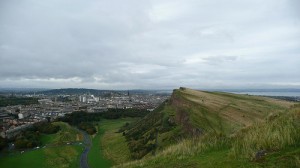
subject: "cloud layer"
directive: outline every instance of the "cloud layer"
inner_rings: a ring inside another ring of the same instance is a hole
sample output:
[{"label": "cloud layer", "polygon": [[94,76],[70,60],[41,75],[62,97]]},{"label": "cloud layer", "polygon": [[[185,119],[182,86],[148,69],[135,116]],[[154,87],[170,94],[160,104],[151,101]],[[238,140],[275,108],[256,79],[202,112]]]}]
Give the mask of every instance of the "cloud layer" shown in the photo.
[{"label": "cloud layer", "polygon": [[12,0],[2,0],[0,4],[0,87],[48,87],[52,88],[73,87],[84,87],[104,89],[170,89],[181,86],[197,88],[230,88],[275,87],[300,87],[300,4],[298,0],[282,0],[272,1],[248,0],[244,1],[236,0],[167,0],[163,1],[155,0],[130,0],[126,1],[118,0],[26,0],[22,1]]}]

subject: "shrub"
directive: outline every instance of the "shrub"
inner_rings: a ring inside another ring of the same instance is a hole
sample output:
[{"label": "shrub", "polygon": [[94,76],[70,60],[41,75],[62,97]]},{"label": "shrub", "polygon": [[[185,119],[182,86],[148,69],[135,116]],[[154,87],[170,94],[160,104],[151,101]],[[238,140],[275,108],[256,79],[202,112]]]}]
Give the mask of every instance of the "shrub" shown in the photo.
[{"label": "shrub", "polygon": [[80,123],[78,127],[83,130],[87,132],[87,133],[91,135],[96,133],[96,129],[94,125],[91,123],[83,122],[81,123]]},{"label": "shrub", "polygon": [[61,128],[57,125],[53,125],[52,123],[45,122],[42,122],[34,124],[34,128],[35,130],[41,132],[39,133],[52,134],[57,133],[60,129]]},{"label": "shrub", "polygon": [[7,143],[6,139],[5,139],[0,136],[0,150],[1,150],[7,146]]}]

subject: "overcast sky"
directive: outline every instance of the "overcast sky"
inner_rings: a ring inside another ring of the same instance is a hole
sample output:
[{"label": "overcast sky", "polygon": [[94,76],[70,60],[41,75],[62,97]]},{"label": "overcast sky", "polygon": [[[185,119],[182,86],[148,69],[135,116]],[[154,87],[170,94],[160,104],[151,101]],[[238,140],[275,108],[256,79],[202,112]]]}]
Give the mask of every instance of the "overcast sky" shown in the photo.
[{"label": "overcast sky", "polygon": [[0,87],[57,88],[81,87],[103,89],[172,89],[181,86],[201,89],[248,88],[300,88],[300,0],[294,0],[127,0],[0,0]]}]

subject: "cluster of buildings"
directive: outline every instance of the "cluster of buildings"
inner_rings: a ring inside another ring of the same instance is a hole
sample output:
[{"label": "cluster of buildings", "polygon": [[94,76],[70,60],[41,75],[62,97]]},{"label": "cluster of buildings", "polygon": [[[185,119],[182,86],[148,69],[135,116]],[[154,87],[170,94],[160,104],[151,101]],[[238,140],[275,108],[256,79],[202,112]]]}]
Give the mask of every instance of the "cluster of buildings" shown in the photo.
[{"label": "cluster of buildings", "polygon": [[99,102],[99,97],[95,97],[94,95],[80,95],[79,97],[79,101],[85,103],[95,103]]},{"label": "cluster of buildings", "polygon": [[9,106],[0,108],[0,136],[4,137],[9,138],[13,137],[18,134],[23,130],[31,126],[35,123],[43,121],[52,120],[58,117],[63,117],[66,113],[70,113],[73,111],[75,111],[75,107],[71,105],[63,103],[54,103],[54,102],[50,104],[49,102],[45,103],[47,101],[41,100],[43,101],[39,101],[39,104],[30,105],[24,106],[25,105]]},{"label": "cluster of buildings", "polygon": [[[69,95],[47,96],[39,96],[39,104],[27,105],[28,106],[20,105],[14,106],[0,107],[0,136],[7,138],[10,138],[16,135],[26,128],[31,127],[34,123],[42,121],[53,120],[58,117],[62,117],[66,114],[71,113],[75,111],[84,111],[92,113],[104,112],[111,108],[118,109],[126,109],[130,108],[143,109],[151,111],[168,98],[168,95],[148,94],[139,94],[129,95],[129,93],[125,95],[100,96],[95,96],[90,94],[76,95]],[[64,96],[69,101],[59,101],[58,97]]]}]

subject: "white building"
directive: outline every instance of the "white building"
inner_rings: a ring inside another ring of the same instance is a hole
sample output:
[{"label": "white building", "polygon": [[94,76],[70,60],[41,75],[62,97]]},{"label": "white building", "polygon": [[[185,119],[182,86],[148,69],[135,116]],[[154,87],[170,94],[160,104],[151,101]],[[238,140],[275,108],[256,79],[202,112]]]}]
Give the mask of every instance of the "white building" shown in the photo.
[{"label": "white building", "polygon": [[42,99],[38,100],[39,103],[43,105],[50,104],[52,104],[54,102],[50,99]]},{"label": "white building", "polygon": [[95,97],[94,95],[83,95],[79,96],[79,101],[84,103],[88,102],[87,103],[99,102],[99,97]]}]

